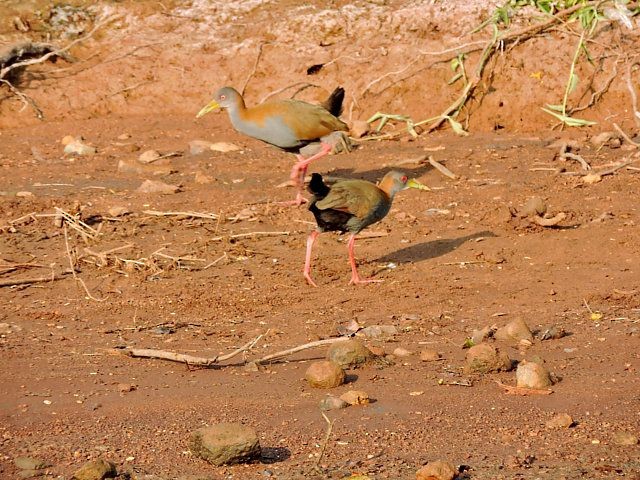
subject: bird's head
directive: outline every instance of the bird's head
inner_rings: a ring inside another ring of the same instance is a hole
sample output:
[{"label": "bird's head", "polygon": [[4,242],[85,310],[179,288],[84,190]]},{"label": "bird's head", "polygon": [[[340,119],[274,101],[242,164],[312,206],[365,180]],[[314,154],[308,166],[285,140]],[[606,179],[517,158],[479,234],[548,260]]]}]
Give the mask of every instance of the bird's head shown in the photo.
[{"label": "bird's head", "polygon": [[217,91],[212,100],[198,112],[196,118],[199,118],[213,110],[224,108],[228,109],[239,105],[240,104],[244,105],[241,94],[231,87],[223,87]]},{"label": "bird's head", "polygon": [[430,188],[413,178],[409,178],[404,173],[397,171],[390,171],[385,176],[380,183],[380,188],[386,192],[392,197],[400,191],[411,188],[430,191]]}]

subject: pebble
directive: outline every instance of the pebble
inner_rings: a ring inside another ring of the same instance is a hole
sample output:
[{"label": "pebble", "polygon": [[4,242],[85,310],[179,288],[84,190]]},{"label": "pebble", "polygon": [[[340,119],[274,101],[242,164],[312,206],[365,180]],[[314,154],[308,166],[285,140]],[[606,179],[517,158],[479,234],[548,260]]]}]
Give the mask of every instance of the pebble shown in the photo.
[{"label": "pebble", "polygon": [[351,137],[356,138],[361,138],[370,132],[370,126],[368,122],[361,120],[354,120],[350,127],[350,131]]},{"label": "pebble", "polygon": [[358,339],[349,339],[331,345],[327,353],[327,359],[334,362],[343,368],[353,368],[366,363],[374,357],[373,353]]},{"label": "pebble", "polygon": [[545,424],[548,429],[565,429],[570,427],[574,424],[574,420],[569,414],[565,413],[561,413],[556,415],[546,422]]},{"label": "pebble", "polygon": [[145,180],[135,192],[142,193],[151,193],[168,194],[172,194],[176,193],[180,191],[180,187],[175,185],[171,185],[160,181],[149,180]]},{"label": "pebble", "polygon": [[198,155],[210,150],[212,142],[201,140],[194,140],[189,142],[189,153],[192,155]]},{"label": "pebble", "polygon": [[453,465],[447,462],[437,460],[429,463],[421,468],[416,473],[416,480],[453,480],[457,474],[457,472]]},{"label": "pebble", "polygon": [[217,142],[210,145],[210,150],[219,152],[224,153],[238,151],[242,150],[241,147],[231,143],[225,142]]},{"label": "pebble", "polygon": [[472,373],[487,373],[503,371],[508,371],[512,369],[512,364],[511,360],[507,354],[500,351],[494,347],[485,343],[472,346],[468,351],[465,358],[465,371]]},{"label": "pebble", "polygon": [[398,347],[393,350],[392,354],[397,357],[403,358],[404,357],[408,357],[414,354],[412,352],[402,347]]},{"label": "pebble", "polygon": [[516,382],[518,387],[521,387],[533,389],[544,389],[552,385],[552,382],[550,374],[546,367],[539,363],[523,361],[519,363],[516,372]]},{"label": "pebble", "polygon": [[32,192],[28,191],[20,191],[15,194],[17,198],[18,197],[22,198],[27,197],[33,197],[34,195]]},{"label": "pebble", "polygon": [[131,138],[132,136],[131,134],[127,133],[122,133],[124,134],[120,134],[117,138],[119,140],[127,140]]},{"label": "pebble", "polygon": [[638,436],[632,434],[632,433],[624,431],[619,431],[614,434],[613,438],[613,442],[618,445],[625,446],[633,446],[638,444],[639,442]]},{"label": "pebble", "polygon": [[194,182],[198,184],[209,184],[213,182],[214,178],[205,174],[201,171],[197,171],[194,178]]},{"label": "pebble", "polygon": [[546,213],[547,209],[547,205],[541,197],[535,196],[528,199],[524,206],[522,207],[521,212],[524,216],[533,216],[538,215],[542,216]]},{"label": "pebble", "polygon": [[22,331],[22,327],[19,326],[14,324],[4,323],[0,323],[0,334],[8,334]]},{"label": "pebble", "polygon": [[364,391],[350,390],[340,396],[340,399],[346,402],[350,405],[362,405],[369,404],[371,401],[369,395]]},{"label": "pebble", "polygon": [[97,152],[96,148],[85,144],[79,139],[75,139],[67,144],[62,143],[65,145],[64,150],[64,154],[74,154],[84,156],[91,156],[96,154]]},{"label": "pebble", "polygon": [[116,468],[114,463],[101,459],[96,459],[86,463],[73,475],[72,480],[102,480],[116,477],[117,473]]},{"label": "pebble", "polygon": [[137,386],[133,384],[125,383],[118,383],[117,386],[117,390],[121,393],[125,393],[137,390]]},{"label": "pebble", "polygon": [[341,398],[336,397],[332,395],[330,395],[320,400],[319,405],[320,410],[326,411],[333,410],[342,409],[348,407],[350,404]]},{"label": "pebble", "polygon": [[475,329],[472,334],[471,339],[474,345],[477,345],[483,342],[487,338],[491,337],[495,333],[496,327],[485,326],[484,328],[480,329]]},{"label": "pebble", "polygon": [[333,388],[343,384],[345,380],[345,372],[338,364],[332,361],[325,360],[314,362],[310,365],[305,374],[305,378],[310,386],[317,388]]},{"label": "pebble", "polygon": [[170,164],[142,164],[134,160],[126,159],[121,159],[118,163],[117,169],[119,173],[132,174],[161,175],[169,175],[173,170]]},{"label": "pebble", "polygon": [[37,470],[44,469],[51,466],[51,464],[45,461],[36,458],[30,457],[18,457],[14,459],[14,463],[19,469],[26,470]]},{"label": "pebble", "polygon": [[124,216],[131,213],[131,211],[127,208],[123,206],[113,206],[107,210],[108,215],[111,217],[119,217]]},{"label": "pebble", "polygon": [[147,164],[151,163],[161,158],[161,154],[158,151],[154,150],[147,150],[145,151],[139,155],[138,160],[140,163]]},{"label": "pebble", "polygon": [[199,429],[192,433],[190,447],[191,452],[196,456],[202,458],[212,464],[218,466],[228,464],[245,463],[261,456],[261,450],[257,434],[251,427],[236,423],[222,423]]},{"label": "pebble", "polygon": [[563,327],[554,325],[553,325],[541,332],[538,336],[539,340],[560,339],[566,336],[566,332]]},{"label": "pebble", "polygon": [[518,344],[524,341],[531,343],[533,340],[533,336],[531,331],[527,324],[520,318],[519,318],[512,321],[506,325],[496,330],[494,334],[494,338],[499,341],[510,344]]},{"label": "pebble", "polygon": [[359,331],[358,334],[368,338],[377,338],[390,337],[395,335],[398,333],[398,329],[393,325],[371,325],[373,326],[368,326]]},{"label": "pebble", "polygon": [[420,360],[424,362],[431,362],[440,360],[441,356],[437,351],[428,349],[427,349],[420,351]]}]

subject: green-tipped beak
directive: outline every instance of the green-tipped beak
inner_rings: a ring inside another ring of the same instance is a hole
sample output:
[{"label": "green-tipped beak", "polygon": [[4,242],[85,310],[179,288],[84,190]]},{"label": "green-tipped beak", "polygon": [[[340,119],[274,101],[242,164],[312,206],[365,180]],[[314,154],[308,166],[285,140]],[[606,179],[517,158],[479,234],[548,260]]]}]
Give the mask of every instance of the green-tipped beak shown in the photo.
[{"label": "green-tipped beak", "polygon": [[414,179],[409,179],[406,184],[408,188],[412,188],[422,190],[430,191],[431,189],[427,186],[421,183]]},{"label": "green-tipped beak", "polygon": [[199,111],[196,117],[197,118],[199,118],[203,116],[213,110],[221,108],[219,104],[214,100],[213,100],[209,103]]}]

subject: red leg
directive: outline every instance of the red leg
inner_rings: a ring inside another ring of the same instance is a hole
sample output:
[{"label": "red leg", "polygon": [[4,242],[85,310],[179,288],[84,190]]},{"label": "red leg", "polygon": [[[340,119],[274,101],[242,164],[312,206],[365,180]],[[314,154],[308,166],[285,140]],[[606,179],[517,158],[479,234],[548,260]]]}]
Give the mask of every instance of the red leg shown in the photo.
[{"label": "red leg", "polygon": [[313,286],[317,287],[316,283],[312,279],[310,275],[311,265],[311,255],[313,246],[320,232],[314,230],[309,236],[307,240],[307,247],[306,251],[305,264],[303,274],[308,283]]},{"label": "red leg", "polygon": [[348,245],[349,259],[352,271],[352,276],[349,284],[357,284],[374,283],[382,282],[382,280],[374,279],[361,279],[358,273],[356,264],[355,259],[354,250],[356,234],[352,234],[349,239]]}]

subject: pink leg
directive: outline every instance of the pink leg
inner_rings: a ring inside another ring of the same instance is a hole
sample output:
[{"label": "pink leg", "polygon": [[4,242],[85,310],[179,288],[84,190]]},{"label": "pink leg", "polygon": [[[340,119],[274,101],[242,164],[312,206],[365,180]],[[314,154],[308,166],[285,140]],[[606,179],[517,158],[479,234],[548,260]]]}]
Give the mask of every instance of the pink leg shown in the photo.
[{"label": "pink leg", "polygon": [[356,265],[354,251],[355,241],[356,235],[352,234],[349,239],[348,245],[349,257],[351,267],[352,271],[352,276],[349,284],[357,284],[374,283],[382,282],[382,280],[374,279],[361,279],[358,273]]},{"label": "pink leg", "polygon": [[313,286],[317,287],[316,283],[312,279],[310,275],[311,265],[311,255],[313,246],[320,232],[314,230],[309,236],[307,240],[307,247],[306,251],[305,264],[303,274],[308,283]]},{"label": "pink leg", "polygon": [[304,182],[304,178],[308,167],[311,162],[320,158],[330,153],[333,148],[331,145],[325,143],[321,143],[322,148],[319,152],[310,157],[306,158],[301,155],[296,155],[297,161],[292,168],[290,175],[291,182],[297,189],[296,197],[293,201],[281,202],[278,204],[282,205],[296,205],[298,206],[308,201],[302,194]]}]

